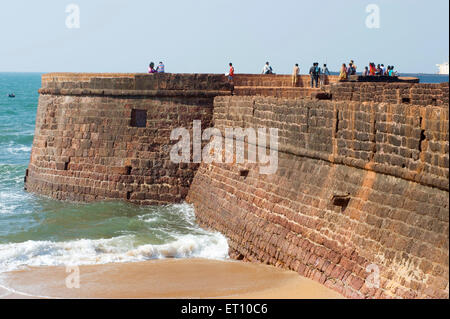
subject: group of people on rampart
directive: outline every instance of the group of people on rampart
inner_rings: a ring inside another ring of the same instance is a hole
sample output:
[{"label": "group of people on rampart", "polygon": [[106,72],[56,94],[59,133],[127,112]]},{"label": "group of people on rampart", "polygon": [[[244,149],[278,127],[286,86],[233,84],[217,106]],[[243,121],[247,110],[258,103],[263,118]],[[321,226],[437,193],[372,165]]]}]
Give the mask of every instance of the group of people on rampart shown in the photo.
[{"label": "group of people on rampart", "polygon": [[[314,62],[309,71],[311,88],[316,88],[323,87],[330,72],[326,63],[321,68],[318,62]],[[394,66],[385,67],[384,64],[379,64],[375,68],[375,64],[371,62],[367,68],[367,65],[361,75],[364,76],[395,76],[399,75],[394,70]],[[347,81],[351,75],[357,75],[357,67],[352,59],[348,65],[348,66],[344,63],[341,68],[339,75],[339,81]],[[292,78],[292,86],[297,87],[299,83],[300,73],[300,68],[298,63],[296,63],[293,69]],[[261,73],[266,75],[275,74],[272,67],[269,62],[266,62]],[[232,63],[229,63],[230,70],[226,75],[230,81],[233,81],[235,70]]]},{"label": "group of people on rampart", "polygon": [[387,65],[389,66],[385,67],[384,64],[379,64],[375,67],[375,63],[371,62],[370,64],[369,62],[369,67],[366,66],[364,71],[363,74],[365,76],[397,76],[397,72],[395,71],[394,70],[394,66]]},{"label": "group of people on rampart", "polygon": [[[394,66],[389,66],[385,67],[384,64],[378,64],[376,67],[374,62],[370,62],[368,67],[367,65],[362,73],[362,76],[396,76],[398,75],[396,71],[394,71]],[[345,81],[352,75],[356,75],[357,68],[352,59],[348,66],[344,63],[341,68],[339,76],[339,81]]]},{"label": "group of people on rampart", "polygon": [[[331,74],[326,64],[323,64],[323,68],[319,67],[319,63],[315,62],[311,68],[310,68],[309,72],[311,79],[311,87],[319,88],[319,82],[322,87],[325,83],[326,77]],[[300,73],[300,68],[298,63],[296,63],[293,70],[292,77],[292,86],[297,87],[299,83]],[[262,74],[265,75],[275,74],[272,67],[269,62],[266,62],[262,70]],[[230,68],[229,71],[226,75],[228,77],[229,81],[233,81],[233,79],[235,72],[234,68],[232,63],[228,63]]]},{"label": "group of people on rampart", "polygon": [[[321,68],[318,62],[314,62],[309,71],[311,88],[319,88],[325,85],[326,79],[330,74],[330,73],[326,63]],[[362,73],[362,76],[397,76],[397,72],[394,70],[394,66],[389,66],[385,67],[384,64],[378,64],[376,67],[374,62],[370,62],[368,67],[367,65]],[[357,67],[352,59],[348,65],[348,66],[343,62],[339,75],[339,81],[347,81],[351,75],[357,75]],[[296,63],[293,69],[292,78],[292,86],[297,87],[299,83],[300,73],[300,68],[298,63]],[[152,61],[148,68],[148,73],[165,73],[165,67],[162,61],[158,65],[155,69],[155,65]],[[266,62],[262,70],[263,75],[275,74],[272,67],[269,62]],[[226,74],[229,81],[232,82],[235,75],[235,70],[233,64],[229,62],[229,70]]]},{"label": "group of people on rampart", "polygon": [[[315,62],[311,68],[310,67],[309,73],[311,80],[311,88],[315,88],[314,87],[318,88],[319,86],[319,79],[321,88],[325,83],[326,77],[331,74],[330,73],[328,69],[327,64],[323,64],[322,68],[319,67],[319,63]],[[293,85],[297,87],[297,82],[295,82],[296,78],[293,73]],[[294,66],[294,72],[296,72],[297,71]]]}]

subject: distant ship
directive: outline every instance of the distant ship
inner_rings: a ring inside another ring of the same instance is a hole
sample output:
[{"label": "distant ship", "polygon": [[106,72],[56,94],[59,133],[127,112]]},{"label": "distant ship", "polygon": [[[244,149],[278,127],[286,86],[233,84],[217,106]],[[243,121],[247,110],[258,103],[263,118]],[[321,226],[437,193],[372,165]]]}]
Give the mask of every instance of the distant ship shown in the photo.
[{"label": "distant ship", "polygon": [[449,62],[446,62],[442,64],[438,64],[436,65],[439,69],[438,74],[445,75],[449,75]]},{"label": "distant ship", "polygon": [[9,95],[8,93],[8,97],[13,98],[15,98],[15,94],[14,93],[10,93]]}]

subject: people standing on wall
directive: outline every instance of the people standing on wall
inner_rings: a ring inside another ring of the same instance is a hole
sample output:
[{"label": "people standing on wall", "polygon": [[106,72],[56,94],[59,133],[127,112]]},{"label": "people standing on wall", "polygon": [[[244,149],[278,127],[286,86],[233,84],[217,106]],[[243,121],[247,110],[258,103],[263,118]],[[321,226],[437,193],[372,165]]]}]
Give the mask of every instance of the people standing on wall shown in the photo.
[{"label": "people standing on wall", "polygon": [[156,70],[158,74],[159,73],[165,73],[165,67],[163,63],[164,62],[159,62],[159,64]]},{"label": "people standing on wall", "polygon": [[327,64],[323,64],[323,67],[321,71],[320,72],[320,86],[323,87],[325,85],[326,77],[330,75],[329,68],[328,70]]},{"label": "people standing on wall", "polygon": [[382,75],[382,71],[381,66],[379,63],[376,68],[376,74],[377,76],[381,76]]},{"label": "people standing on wall", "polygon": [[265,66],[263,68],[262,74],[273,74],[273,71],[272,67],[271,67],[269,62],[266,62]]},{"label": "people standing on wall", "polygon": [[394,66],[391,66],[389,74],[389,76],[398,76],[398,75],[397,71],[394,71]]},{"label": "people standing on wall", "polygon": [[292,78],[292,85],[293,87],[297,87],[298,85],[298,81],[300,73],[300,69],[298,64],[295,64],[293,71]]},{"label": "people standing on wall", "polygon": [[343,63],[341,68],[339,77],[339,81],[346,81],[347,79],[348,74],[347,73],[347,68],[345,63]]},{"label": "people standing on wall", "polygon": [[366,65],[364,72],[363,70],[363,74],[361,75],[365,76],[369,76],[369,69]]},{"label": "people standing on wall", "polygon": [[381,64],[381,67],[382,75],[385,76],[387,75],[387,68],[383,65],[385,64]]},{"label": "people standing on wall", "polygon": [[369,73],[371,76],[375,76],[376,74],[376,68],[374,63],[372,61],[369,65]]},{"label": "people standing on wall", "polygon": [[319,86],[319,82],[320,70],[319,63],[315,62],[313,65],[310,69],[309,73],[311,78],[311,88],[315,88],[314,87],[318,88]]},{"label": "people standing on wall", "polygon": [[395,70],[394,72],[394,66],[391,66],[389,72],[388,70],[388,75],[391,76],[398,76],[398,74]]},{"label": "people standing on wall", "polygon": [[352,68],[352,74],[349,75],[356,75],[357,71],[357,67],[354,62],[354,60],[351,60],[349,64],[349,67],[351,64]]},{"label": "people standing on wall", "polygon": [[225,75],[227,76],[229,81],[232,82],[234,77],[234,73],[235,71],[233,66],[232,63],[229,63],[229,72]]},{"label": "people standing on wall", "polygon": [[356,75],[356,67],[351,63],[350,63],[347,70],[347,74],[348,76],[352,75]]},{"label": "people standing on wall", "polygon": [[155,68],[154,69],[155,65],[154,62],[152,62],[149,64],[148,73],[155,73],[157,72]]}]

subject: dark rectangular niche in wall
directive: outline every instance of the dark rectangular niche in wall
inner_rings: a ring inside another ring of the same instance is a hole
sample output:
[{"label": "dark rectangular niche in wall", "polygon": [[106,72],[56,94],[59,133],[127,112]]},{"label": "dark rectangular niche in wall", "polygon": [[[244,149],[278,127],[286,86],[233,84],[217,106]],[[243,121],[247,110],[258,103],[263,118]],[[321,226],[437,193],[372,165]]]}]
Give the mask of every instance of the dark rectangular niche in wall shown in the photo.
[{"label": "dark rectangular niche in wall", "polygon": [[147,111],[145,110],[133,109],[131,113],[131,117],[130,124],[131,127],[146,127],[147,117]]},{"label": "dark rectangular niche in wall", "polygon": [[350,194],[334,194],[331,200],[333,205],[341,207],[341,210],[344,211],[348,205],[350,200],[351,200]]},{"label": "dark rectangular niche in wall", "polygon": [[242,170],[240,170],[240,175],[242,178],[243,176],[245,180],[248,176],[249,172],[249,170],[245,169],[244,169]]}]

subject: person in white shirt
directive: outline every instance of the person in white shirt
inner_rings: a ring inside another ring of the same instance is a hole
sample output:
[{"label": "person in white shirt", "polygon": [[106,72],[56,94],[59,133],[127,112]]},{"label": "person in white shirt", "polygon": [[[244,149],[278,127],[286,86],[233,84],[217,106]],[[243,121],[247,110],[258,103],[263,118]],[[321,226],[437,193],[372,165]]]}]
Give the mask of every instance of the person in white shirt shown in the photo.
[{"label": "person in white shirt", "polygon": [[293,87],[297,87],[298,85],[298,81],[300,73],[300,69],[298,64],[295,64],[293,71],[292,78],[292,85]]},{"label": "person in white shirt", "polygon": [[266,62],[265,66],[264,66],[262,74],[273,74],[273,72],[272,68],[269,63],[270,62]]},{"label": "person in white shirt", "polygon": [[322,70],[321,68],[320,77],[320,86],[323,87],[325,83],[327,76],[331,75],[330,74],[329,70],[326,63],[325,65],[324,63]]}]

